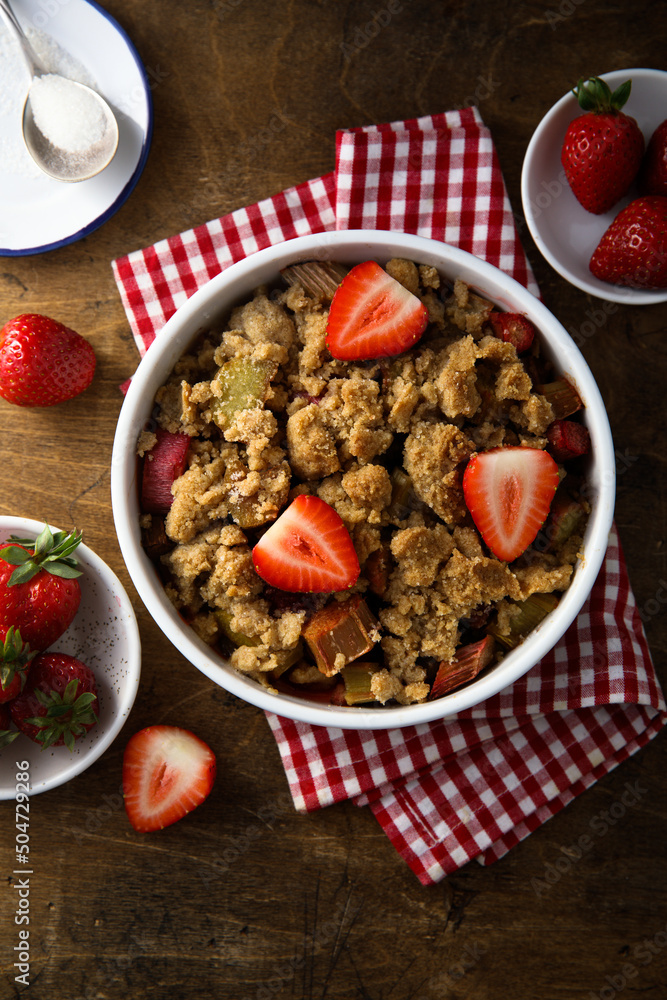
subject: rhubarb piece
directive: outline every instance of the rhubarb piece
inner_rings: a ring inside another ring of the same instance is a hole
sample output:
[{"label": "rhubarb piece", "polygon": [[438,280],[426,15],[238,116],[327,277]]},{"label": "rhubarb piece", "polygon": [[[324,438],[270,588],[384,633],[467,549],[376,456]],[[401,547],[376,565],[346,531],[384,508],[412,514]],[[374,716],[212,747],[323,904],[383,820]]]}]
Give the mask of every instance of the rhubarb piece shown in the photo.
[{"label": "rhubarb piece", "polygon": [[233,614],[229,611],[218,608],[213,613],[215,619],[223,634],[236,646],[240,646],[244,645],[251,646],[257,646],[261,644],[261,639],[257,636],[249,636],[241,632],[234,630],[231,626]]},{"label": "rhubarb piece", "polygon": [[304,654],[304,647],[303,643],[300,639],[296,646],[291,649],[276,650],[272,654],[277,663],[272,672],[272,676],[277,678],[303,660]]},{"label": "rhubarb piece", "polygon": [[371,689],[371,680],[374,674],[379,668],[378,664],[365,661],[357,661],[343,668],[341,673],[345,686],[345,703],[349,706],[377,701]]},{"label": "rhubarb piece", "polygon": [[509,635],[502,635],[494,624],[488,625],[488,633],[493,636],[502,646],[509,650],[518,646],[528,633],[532,631],[548,614],[556,608],[559,602],[559,597],[554,593],[546,594],[534,593],[523,602],[516,602],[517,613],[511,620],[510,631]]},{"label": "rhubarb piece", "polygon": [[535,328],[531,321],[523,314],[507,312],[503,313],[493,311],[489,317],[489,321],[492,327],[495,336],[505,342],[513,344],[518,354],[527,351],[532,345],[535,335]]},{"label": "rhubarb piece", "polygon": [[341,706],[346,704],[345,699],[345,685],[341,682],[336,684],[331,688],[324,690],[316,690],[311,687],[306,688],[305,686],[293,685],[279,678],[272,683],[279,692],[306,700],[317,702],[323,704],[331,704]]},{"label": "rhubarb piece", "polygon": [[548,427],[546,432],[549,443],[549,451],[555,460],[561,463],[587,454],[590,450],[590,435],[586,427],[579,422],[562,419],[557,419]]},{"label": "rhubarb piece", "polygon": [[535,387],[537,392],[544,396],[551,405],[556,420],[562,419],[569,416],[583,408],[583,403],[573,384],[564,377],[551,382],[539,384]]},{"label": "rhubarb piece", "polygon": [[276,375],[277,367],[276,362],[243,357],[235,357],[223,363],[211,383],[211,387],[214,397],[212,405],[213,419],[223,432],[231,425],[238,413],[245,410],[261,408],[268,397],[271,379]]},{"label": "rhubarb piece", "polygon": [[415,494],[411,478],[402,468],[397,467],[392,470],[390,476],[392,487],[392,499],[388,510],[391,517],[401,521],[407,518],[411,512],[420,509],[423,505]]},{"label": "rhubarb piece", "polygon": [[328,677],[321,673],[315,665],[303,659],[293,666],[287,679],[291,685],[292,684],[306,690],[311,689],[318,691],[330,690],[341,680],[336,676]]},{"label": "rhubarb piece", "polygon": [[384,594],[388,585],[389,575],[392,563],[390,551],[387,545],[383,544],[380,548],[371,553],[364,564],[364,575],[368,581],[371,592],[378,596],[382,597]]},{"label": "rhubarb piece", "polygon": [[356,595],[343,602],[332,602],[320,611],[315,613],[302,630],[302,635],[314,656],[319,670],[328,677],[339,672],[344,666],[369,652],[373,647],[379,636],[379,626],[360,595]]},{"label": "rhubarb piece", "polygon": [[493,661],[495,652],[495,644],[493,636],[487,634],[483,639],[459,648],[451,662],[441,661],[428,700],[433,700],[472,680],[487,666]]},{"label": "rhubarb piece", "polygon": [[292,265],[282,270],[281,275],[289,285],[299,284],[311,297],[318,301],[331,302],[338,287],[348,272],[348,268],[333,261],[308,261]]},{"label": "rhubarb piece", "polygon": [[144,456],[141,489],[141,508],[143,512],[165,515],[169,510],[173,501],[171,489],[173,484],[185,471],[190,440],[188,435],[179,433],[175,434],[158,427],[155,432],[157,440],[152,449]]},{"label": "rhubarb piece", "polygon": [[226,500],[228,511],[235,523],[243,529],[259,527],[276,519],[281,508],[288,498],[290,482],[281,466],[267,469],[262,472],[259,492],[255,492],[247,495],[242,488],[248,476],[248,468],[239,457],[227,463],[223,483],[228,489]]},{"label": "rhubarb piece", "polygon": [[168,537],[165,530],[164,518],[156,516],[151,516],[150,520],[150,524],[142,528],[142,544],[147,554],[151,560],[156,560],[173,549],[174,544]]},{"label": "rhubarb piece", "polygon": [[576,532],[584,526],[586,519],[586,511],[582,504],[565,494],[561,495],[557,494],[551,509],[547,531],[547,536],[549,540],[547,551],[556,551]]},{"label": "rhubarb piece", "polygon": [[255,546],[252,555],[254,567],[259,576],[273,587],[290,592],[333,592],[347,589],[355,584],[360,572],[359,561],[348,531],[339,514],[320,497],[300,494],[267,530]]}]

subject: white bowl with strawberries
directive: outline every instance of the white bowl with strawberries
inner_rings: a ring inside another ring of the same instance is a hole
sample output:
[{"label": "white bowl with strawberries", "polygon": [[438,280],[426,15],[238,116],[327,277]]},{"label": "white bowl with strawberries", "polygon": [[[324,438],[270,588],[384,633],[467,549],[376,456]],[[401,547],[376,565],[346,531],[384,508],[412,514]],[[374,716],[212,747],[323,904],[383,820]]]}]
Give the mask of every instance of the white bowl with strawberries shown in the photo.
[{"label": "white bowl with strawberries", "polygon": [[11,799],[52,789],[78,775],[99,758],[117,736],[129,715],[139,685],[141,653],[137,622],[127,594],[112,570],[81,541],[81,535],[20,517],[0,515],[0,799]]},{"label": "white bowl with strawberries", "polygon": [[562,277],[585,292],[610,301],[639,306],[667,300],[667,93],[667,72],[646,67],[609,72],[579,83],[550,109],[535,130],[526,152],[521,179],[522,202],[528,228],[541,254]]},{"label": "white bowl with strawberries", "polygon": [[312,724],[364,730],[396,728],[450,716],[493,695],[526,673],[556,644],[581,609],[602,565],[612,521],[615,489],[614,453],[607,415],[595,381],[575,343],[543,304],[506,274],[465,252],[418,236],[390,232],[348,231],[301,237],[258,252],[225,270],[189,299],[168,322],[137,368],[121,411],[112,456],[112,505],[121,550],[138,593],[161,630],[194,665],[217,684],[262,709]]}]

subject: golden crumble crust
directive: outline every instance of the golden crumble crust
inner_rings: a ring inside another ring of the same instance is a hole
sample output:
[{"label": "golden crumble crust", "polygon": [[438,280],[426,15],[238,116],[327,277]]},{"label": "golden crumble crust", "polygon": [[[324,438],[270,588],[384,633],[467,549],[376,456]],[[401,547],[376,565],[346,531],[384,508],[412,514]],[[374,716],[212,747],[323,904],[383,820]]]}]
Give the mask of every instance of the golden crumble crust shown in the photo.
[{"label": "golden crumble crust", "polygon": [[[335,692],[349,658],[339,651],[324,672],[309,660],[303,632],[328,602],[340,610],[350,599],[366,601],[377,617],[379,639],[371,654],[370,694],[378,704],[422,702],[430,695],[434,665],[452,662],[471,621],[493,619],[497,635],[509,636],[519,603],[534,594],[558,594],[568,587],[582,543],[579,533],[565,540],[556,551],[536,552],[510,566],[489,554],[472,522],[463,497],[462,478],[467,461],[477,452],[505,445],[546,448],[546,429],[555,417],[550,403],[534,389],[529,369],[513,346],[493,336],[489,321],[494,306],[459,280],[449,287],[434,267],[395,257],[385,270],[426,305],[430,317],[426,335],[413,349],[397,357],[347,363],[331,358],[326,346],[328,303],[296,282],[280,292],[263,287],[231,313],[223,329],[206,333],[179,361],[156,395],[156,424],[166,431],[190,436],[187,469],[172,485],[173,502],[163,524],[169,550],[158,557],[167,595],[203,641],[227,655],[233,667],[272,690],[286,678],[293,684]],[[252,545],[300,493],[317,495],[341,515],[362,566],[359,580],[349,592],[326,595],[275,594],[254,571]],[[137,439],[137,455],[143,459],[157,442],[154,430],[146,428]],[[144,513],[141,530],[150,532],[154,518]]]}]

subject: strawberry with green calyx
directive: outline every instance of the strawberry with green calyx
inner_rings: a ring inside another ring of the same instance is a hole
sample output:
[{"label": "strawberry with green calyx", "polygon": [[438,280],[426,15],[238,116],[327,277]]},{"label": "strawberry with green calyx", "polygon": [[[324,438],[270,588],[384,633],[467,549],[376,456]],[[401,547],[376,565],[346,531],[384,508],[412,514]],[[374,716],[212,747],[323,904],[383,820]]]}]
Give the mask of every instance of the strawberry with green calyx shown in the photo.
[{"label": "strawberry with green calyx", "polygon": [[36,539],[23,539],[12,536],[0,551],[0,639],[4,639],[11,625],[20,630],[22,640],[37,652],[48,648],[66,631],[77,613],[81,598],[80,586],[77,578],[81,575],[74,553],[81,541],[81,533],[52,532],[46,524]]},{"label": "strawberry with green calyx", "polygon": [[2,643],[0,643],[0,704],[9,702],[23,690],[31,663],[36,654],[24,643],[18,630],[10,626]]},{"label": "strawberry with green calyx", "polygon": [[20,406],[39,407],[52,406],[75,397],[88,387],[94,375],[96,360],[93,348],[82,336],[56,320],[37,314],[22,314],[9,321],[0,331],[0,395],[9,402]]},{"label": "strawberry with green calyx", "polygon": [[573,120],[567,128],[561,152],[561,161],[569,184],[575,197],[586,210],[594,214],[604,214],[627,193],[639,171],[644,150],[644,138],[635,119],[620,111],[630,97],[631,81],[627,81],[612,93],[607,83],[599,77],[594,77],[586,82],[581,78],[573,91],[584,113]]},{"label": "strawberry with green calyx", "polygon": [[76,658],[68,654],[47,652],[40,655],[34,661],[25,691],[11,702],[10,709],[12,720],[19,730],[44,748],[63,745],[72,751],[76,739],[86,734],[97,722],[96,709],[98,705],[96,680],[90,668]]},{"label": "strawberry with green calyx", "polygon": [[654,195],[635,199],[619,213],[603,235],[590,260],[589,268],[593,275],[604,282],[636,288],[667,288],[667,197]]}]

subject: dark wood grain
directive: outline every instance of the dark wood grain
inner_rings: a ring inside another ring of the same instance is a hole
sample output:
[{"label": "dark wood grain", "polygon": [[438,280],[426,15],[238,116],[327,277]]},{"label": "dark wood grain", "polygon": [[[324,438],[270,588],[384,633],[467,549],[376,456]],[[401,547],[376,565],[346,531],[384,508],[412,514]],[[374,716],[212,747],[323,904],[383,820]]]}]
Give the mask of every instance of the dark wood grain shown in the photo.
[{"label": "dark wood grain", "polygon": [[[105,6],[133,38],[153,82],[156,132],[145,172],[128,202],[98,231],[73,245],[39,256],[0,259],[0,321],[29,310],[53,315],[84,334],[96,349],[99,367],[92,389],[54,412],[22,410],[0,402],[0,511],[82,528],[87,542],[119,575],[136,604],[143,645],[143,676],[135,708],[121,737],[86,774],[32,801],[31,986],[18,990],[12,963],[16,937],[11,900],[13,809],[3,802],[0,997],[23,995],[41,1000],[147,998],[231,1000],[279,997],[381,1000],[575,1000],[635,996],[658,1000],[667,996],[666,744],[660,737],[488,869],[473,862],[436,887],[423,888],[396,853],[368,810],[347,803],[304,817],[292,810],[278,753],[263,714],[211,684],[160,635],[130,584],[115,538],[109,496],[109,463],[122,382],[138,361],[109,265],[113,258],[333,168],[335,129],[436,112],[475,102],[494,136],[519,225],[547,305],[575,333],[597,301],[567,284],[544,262],[522,223],[519,185],[522,158],[541,115],[581,76],[637,65],[666,69],[667,7],[645,0],[559,0],[523,3],[296,0],[279,4],[264,0],[106,0]],[[665,532],[667,467],[662,428],[667,370],[667,306],[618,307],[581,346],[608,406],[618,457],[617,521],[658,672],[666,680],[667,606],[655,601],[667,579]],[[219,758],[219,781],[205,807],[158,835],[136,835],[129,826],[118,795],[126,736],[156,721],[184,725],[210,743]],[[640,789],[636,804],[610,825],[603,817],[629,784]],[[377,34],[366,29],[380,11],[393,11]]]}]

